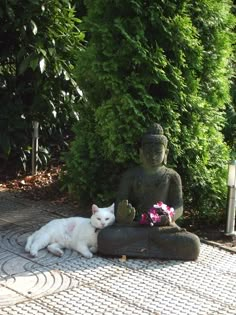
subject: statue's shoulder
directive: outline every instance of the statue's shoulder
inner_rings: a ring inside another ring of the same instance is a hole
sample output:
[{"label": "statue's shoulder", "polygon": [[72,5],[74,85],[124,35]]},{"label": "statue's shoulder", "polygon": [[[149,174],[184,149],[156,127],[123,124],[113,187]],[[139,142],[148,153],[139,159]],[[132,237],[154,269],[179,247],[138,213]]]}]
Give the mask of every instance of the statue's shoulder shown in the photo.
[{"label": "statue's shoulder", "polygon": [[170,177],[172,181],[177,182],[181,182],[181,178],[177,171],[174,170],[174,169],[166,167],[166,174]]}]

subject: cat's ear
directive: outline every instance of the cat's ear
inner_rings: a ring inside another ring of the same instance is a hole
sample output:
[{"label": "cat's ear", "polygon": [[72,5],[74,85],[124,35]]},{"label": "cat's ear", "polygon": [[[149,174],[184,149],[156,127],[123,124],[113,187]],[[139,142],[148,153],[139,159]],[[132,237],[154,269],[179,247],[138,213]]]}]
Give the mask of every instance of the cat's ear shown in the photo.
[{"label": "cat's ear", "polygon": [[114,214],[114,212],[115,204],[113,203],[109,208],[110,212]]},{"label": "cat's ear", "polygon": [[95,204],[93,204],[92,207],[92,212],[93,214],[99,211],[99,209],[97,205]]}]

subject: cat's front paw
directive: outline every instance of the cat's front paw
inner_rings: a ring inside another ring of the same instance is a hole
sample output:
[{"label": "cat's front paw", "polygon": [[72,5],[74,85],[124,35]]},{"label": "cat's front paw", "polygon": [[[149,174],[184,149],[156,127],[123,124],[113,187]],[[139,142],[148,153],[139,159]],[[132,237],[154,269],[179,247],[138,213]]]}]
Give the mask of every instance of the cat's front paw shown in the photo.
[{"label": "cat's front paw", "polygon": [[97,253],[97,247],[93,246],[95,247],[91,247],[89,248],[92,253]]},{"label": "cat's front paw", "polygon": [[38,256],[38,251],[33,249],[33,251],[31,248],[30,252],[31,256],[35,258]]},{"label": "cat's front paw", "polygon": [[25,251],[28,252],[30,252],[30,246],[26,245],[25,247]]},{"label": "cat's front paw", "polygon": [[53,243],[55,244],[51,244],[47,246],[47,250],[53,254],[54,255],[59,256],[57,257],[62,257],[64,253],[63,250],[58,246],[60,245]]},{"label": "cat's front paw", "polygon": [[91,253],[87,253],[85,254],[86,253],[82,254],[85,258],[92,258],[93,256],[93,254]]}]

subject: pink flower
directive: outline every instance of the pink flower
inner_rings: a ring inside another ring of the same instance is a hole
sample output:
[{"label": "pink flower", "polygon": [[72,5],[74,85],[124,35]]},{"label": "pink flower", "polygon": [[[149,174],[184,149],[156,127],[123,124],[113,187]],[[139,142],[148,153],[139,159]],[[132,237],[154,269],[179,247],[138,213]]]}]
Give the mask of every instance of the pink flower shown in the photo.
[{"label": "pink flower", "polygon": [[140,224],[148,224],[149,223],[148,220],[148,215],[145,213],[144,213],[141,215]]},{"label": "pink flower", "polygon": [[154,207],[157,206],[158,208],[162,208],[163,204],[163,202],[159,201],[159,203],[158,201],[156,205],[154,205]]},{"label": "pink flower", "polygon": [[168,207],[166,204],[162,204],[162,207],[161,207],[164,212],[166,212]]},{"label": "pink flower", "polygon": [[169,207],[168,212],[169,210],[169,214],[172,218],[174,215],[174,208],[173,207]]},{"label": "pink flower", "polygon": [[144,213],[141,215],[140,224],[150,225],[152,226],[156,224],[157,223],[161,222],[161,215],[166,215],[171,219],[174,215],[174,208],[167,205],[160,201],[155,204],[149,209],[148,213]]},{"label": "pink flower", "polygon": [[157,212],[155,206],[155,205],[147,212],[150,214],[155,214],[153,215],[157,214]]},{"label": "pink flower", "polygon": [[174,208],[169,206],[166,206],[165,210],[164,208],[163,211],[172,217],[174,216]]},{"label": "pink flower", "polygon": [[149,212],[150,217],[152,222],[155,223],[160,222],[161,221],[161,217],[156,213],[151,213]]}]

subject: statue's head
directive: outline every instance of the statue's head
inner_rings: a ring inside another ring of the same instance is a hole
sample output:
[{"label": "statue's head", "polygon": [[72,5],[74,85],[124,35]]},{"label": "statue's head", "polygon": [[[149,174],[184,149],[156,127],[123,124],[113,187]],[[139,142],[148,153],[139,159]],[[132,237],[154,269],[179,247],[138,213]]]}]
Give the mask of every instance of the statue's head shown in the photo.
[{"label": "statue's head", "polygon": [[156,123],[155,123],[148,128],[146,132],[143,136],[141,140],[141,145],[140,152],[141,160],[143,164],[146,168],[155,168],[161,165],[164,161],[166,157],[167,151],[167,147],[168,141],[166,137],[163,132],[162,126]]},{"label": "statue's head", "polygon": [[154,123],[149,127],[144,135],[143,134],[142,141],[142,145],[146,143],[159,143],[164,145],[166,149],[168,142],[168,141],[165,135],[164,134],[163,129],[160,124]]}]

